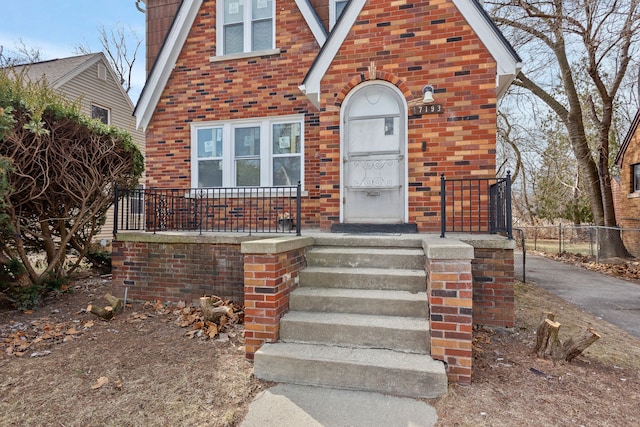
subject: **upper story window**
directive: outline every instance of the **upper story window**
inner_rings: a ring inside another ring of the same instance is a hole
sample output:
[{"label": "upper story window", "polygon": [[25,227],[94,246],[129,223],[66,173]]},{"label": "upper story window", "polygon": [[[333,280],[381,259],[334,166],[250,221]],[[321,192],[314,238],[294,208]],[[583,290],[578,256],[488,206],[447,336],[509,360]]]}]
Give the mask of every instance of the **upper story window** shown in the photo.
[{"label": "upper story window", "polygon": [[330,27],[333,28],[338,19],[341,15],[349,0],[330,0],[330,8],[329,13]]},{"label": "upper story window", "polygon": [[91,108],[91,116],[93,119],[97,119],[101,121],[103,123],[107,125],[111,124],[110,123],[110,110],[96,105],[92,105]]},{"label": "upper story window", "polygon": [[303,115],[260,119],[196,124],[192,124],[192,187],[202,187],[293,186],[303,179]]},{"label": "upper story window", "polygon": [[274,49],[275,29],[274,21],[275,5],[275,0],[223,0],[218,3],[218,12],[217,16],[223,18],[217,20],[217,30],[218,38],[217,43],[219,55],[225,55]]},{"label": "upper story window", "polygon": [[640,163],[632,165],[632,175],[633,173],[632,180],[632,191],[635,192],[639,192],[640,194]]}]

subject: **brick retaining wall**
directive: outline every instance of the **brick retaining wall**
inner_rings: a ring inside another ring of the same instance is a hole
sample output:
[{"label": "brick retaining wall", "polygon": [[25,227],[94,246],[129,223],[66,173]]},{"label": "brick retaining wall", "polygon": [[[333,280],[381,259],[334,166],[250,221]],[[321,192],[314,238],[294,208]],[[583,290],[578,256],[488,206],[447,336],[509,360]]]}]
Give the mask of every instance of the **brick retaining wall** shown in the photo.
[{"label": "brick retaining wall", "polygon": [[[185,301],[192,302],[202,296],[214,294],[245,305],[245,332],[246,358],[251,359],[263,343],[275,341],[279,338],[279,320],[289,307],[289,294],[297,285],[297,274],[306,265],[305,250],[315,244],[312,237],[266,237],[236,236],[232,237],[138,233],[120,234],[113,244],[113,281],[115,285],[129,285],[129,297],[139,300]],[[471,383],[473,324],[508,327],[514,326],[513,242],[500,238],[465,237],[456,239],[424,238],[423,243],[427,281],[425,285],[429,299],[431,328],[431,356],[447,363],[449,381],[464,384]]]},{"label": "brick retaining wall", "polygon": [[514,306],[515,302],[514,287],[514,266],[513,249],[475,248],[472,264],[473,286],[473,322],[477,325],[500,327],[511,327],[515,326]]},{"label": "brick retaining wall", "polygon": [[244,277],[243,256],[240,251],[241,238],[217,238],[194,235],[161,235],[146,233],[120,233],[113,243],[112,261],[113,269],[113,284],[129,287],[128,295],[129,299],[150,301],[157,299],[170,302],[185,301],[190,304],[204,295],[216,295],[240,304],[244,304]]}]

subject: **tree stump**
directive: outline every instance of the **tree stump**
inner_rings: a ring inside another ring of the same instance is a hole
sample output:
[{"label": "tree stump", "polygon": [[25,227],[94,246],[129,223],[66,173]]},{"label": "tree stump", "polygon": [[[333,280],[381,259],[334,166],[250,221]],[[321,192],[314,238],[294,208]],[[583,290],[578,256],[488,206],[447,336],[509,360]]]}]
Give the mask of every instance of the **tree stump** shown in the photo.
[{"label": "tree stump", "polygon": [[582,336],[574,342],[574,338],[570,338],[564,343],[561,342],[558,335],[561,324],[554,321],[554,314],[549,312],[544,314],[543,318],[537,330],[536,343],[534,349],[534,353],[541,358],[549,358],[553,360],[561,360],[570,361],[579,355],[588,347],[601,337],[593,328],[588,328]]}]

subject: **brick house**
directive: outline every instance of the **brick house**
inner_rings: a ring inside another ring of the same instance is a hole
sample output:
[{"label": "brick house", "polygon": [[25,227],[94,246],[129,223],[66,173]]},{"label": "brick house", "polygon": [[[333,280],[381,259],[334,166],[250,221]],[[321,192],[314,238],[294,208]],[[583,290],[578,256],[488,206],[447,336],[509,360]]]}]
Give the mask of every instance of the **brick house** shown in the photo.
[{"label": "brick house", "polygon": [[[386,274],[397,269],[400,288],[416,277],[418,288],[384,291],[405,293],[399,300],[417,294],[429,308],[430,332],[418,333],[430,342],[416,351],[446,362],[448,380],[467,384],[471,379],[472,324],[513,327],[513,240],[486,234],[437,235],[446,231],[489,232],[489,228],[465,228],[465,217],[444,213],[443,207],[462,206],[485,224],[491,220],[489,186],[470,197],[469,186],[496,179],[496,103],[520,70],[520,59],[476,0],[448,0],[433,2],[389,2],[378,0],[217,0],[146,0],[148,80],[135,110],[138,126],[146,130],[146,185],[160,192],[144,196],[146,211],[141,222],[120,218],[113,254],[114,282],[124,284],[134,298],[180,300],[213,293],[244,301],[247,358],[256,358],[256,368],[278,365],[260,353],[284,337],[287,314],[307,281],[350,284],[324,298],[333,305],[364,282],[386,286],[395,281]],[[260,220],[263,233],[287,214],[303,231],[302,235],[272,235],[251,232]],[[269,189],[285,188],[292,196],[299,181],[295,210],[279,206]],[[211,219],[216,225],[203,231],[238,230],[239,221],[268,206],[250,220],[249,233],[203,233],[202,221]],[[341,278],[323,276],[357,265],[364,266],[370,277],[348,272]],[[446,181],[462,185],[444,203]],[[406,259],[416,254],[421,254],[407,273]],[[378,304],[349,301],[349,307],[370,307]],[[398,257],[398,265],[387,266],[386,260]],[[427,397],[418,386],[412,396]],[[330,324],[323,329],[355,327]],[[159,198],[163,206],[148,205]],[[422,375],[411,371],[408,379]]]},{"label": "brick house", "polygon": [[616,216],[618,224],[623,230],[622,235],[623,241],[628,251],[636,257],[640,257],[640,133],[638,128],[640,123],[640,110],[636,115],[625,137],[615,160],[620,172],[620,177],[618,185],[613,187],[619,190],[613,195],[616,207]]}]

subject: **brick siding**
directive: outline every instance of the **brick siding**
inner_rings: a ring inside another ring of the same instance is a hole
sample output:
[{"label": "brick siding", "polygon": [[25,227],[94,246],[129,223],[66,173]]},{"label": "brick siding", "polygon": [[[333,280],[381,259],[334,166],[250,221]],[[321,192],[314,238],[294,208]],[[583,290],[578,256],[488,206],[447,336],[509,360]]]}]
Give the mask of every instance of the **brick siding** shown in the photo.
[{"label": "brick siding", "polygon": [[304,253],[304,247],[287,252],[274,254],[249,254],[244,256],[245,278],[245,350],[247,359],[253,359],[255,352],[266,342],[276,342],[279,338],[279,320],[289,309],[289,295],[297,286],[297,274],[306,264]]},{"label": "brick siding", "polygon": [[190,124],[195,122],[216,121],[296,114],[305,114],[304,152],[305,190],[301,219],[303,227],[320,227],[325,230],[340,219],[340,109],[347,94],[361,83],[374,79],[391,83],[399,88],[408,103],[421,99],[423,85],[434,85],[436,102],[443,105],[444,113],[408,117],[408,222],[417,224],[420,232],[437,231],[439,226],[439,176],[442,172],[449,178],[495,176],[496,91],[496,66],[494,60],[451,2],[394,4],[380,0],[368,1],[322,81],[321,111],[317,110],[298,89],[318,52],[319,48],[293,0],[279,0],[276,19],[276,45],[280,50],[280,54],[232,60],[208,60],[216,54],[215,2],[205,0],[160,99],[147,131],[147,186],[152,187],[191,187]]},{"label": "brick siding", "polygon": [[471,265],[469,260],[436,260],[427,258],[426,267],[428,278],[428,285],[427,292],[429,300],[431,327],[431,356],[435,359],[441,360],[447,363],[447,374],[450,382],[462,384],[470,384],[472,377],[472,346],[473,330],[472,309],[473,299]]},{"label": "brick siding", "polygon": [[620,189],[616,217],[618,223],[622,228],[633,229],[632,231],[622,231],[622,237],[623,241],[627,249],[633,256],[640,257],[640,193],[633,191],[632,165],[640,163],[640,131],[636,130],[624,154],[623,162],[620,168]]},{"label": "brick siding", "polygon": [[472,264],[473,288],[473,324],[478,325],[501,327],[513,327],[515,323],[514,308],[515,304],[514,285],[514,266],[513,249],[475,248]]},{"label": "brick siding", "polygon": [[129,286],[128,297],[135,300],[151,301],[156,299],[171,302],[185,301],[190,304],[204,295],[216,295],[240,304],[244,304],[244,286],[243,257],[240,251],[240,243],[234,244],[203,243],[194,238],[183,242],[113,241],[112,263],[113,267],[113,283],[117,286]]}]

